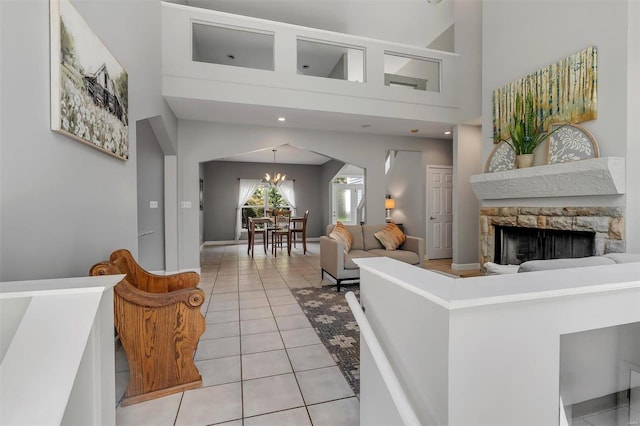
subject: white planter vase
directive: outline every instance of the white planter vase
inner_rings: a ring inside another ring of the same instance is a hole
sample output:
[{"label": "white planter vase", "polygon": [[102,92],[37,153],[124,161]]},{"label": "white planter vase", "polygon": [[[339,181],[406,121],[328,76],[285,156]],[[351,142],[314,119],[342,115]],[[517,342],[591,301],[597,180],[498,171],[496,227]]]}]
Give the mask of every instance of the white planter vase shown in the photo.
[{"label": "white planter vase", "polygon": [[531,167],[533,163],[534,158],[534,154],[522,154],[516,156],[516,164],[517,168],[524,168]]}]

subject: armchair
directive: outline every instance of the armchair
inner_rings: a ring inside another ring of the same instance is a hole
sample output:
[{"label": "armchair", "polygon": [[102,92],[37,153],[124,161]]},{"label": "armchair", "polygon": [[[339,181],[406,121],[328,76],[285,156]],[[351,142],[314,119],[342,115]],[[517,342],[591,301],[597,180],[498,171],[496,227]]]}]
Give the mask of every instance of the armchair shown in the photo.
[{"label": "armchair", "polygon": [[90,271],[90,275],[126,274],[125,278],[114,289],[115,326],[126,354],[130,369],[130,381],[121,404],[125,406],[202,386],[202,380],[193,360],[199,339],[205,329],[205,321],[200,309],[205,299],[204,292],[196,287],[199,281],[198,273],[190,272],[166,276],[154,275],[144,270],[127,250],[115,250],[108,261],[95,264]]}]

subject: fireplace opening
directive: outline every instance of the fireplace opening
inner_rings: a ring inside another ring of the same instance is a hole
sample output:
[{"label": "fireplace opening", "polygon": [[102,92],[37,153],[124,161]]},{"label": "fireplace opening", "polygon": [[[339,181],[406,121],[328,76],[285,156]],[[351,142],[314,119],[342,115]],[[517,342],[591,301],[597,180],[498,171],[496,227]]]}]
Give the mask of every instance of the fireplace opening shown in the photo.
[{"label": "fireplace opening", "polygon": [[495,251],[494,262],[505,265],[517,265],[529,260],[535,260],[585,257],[594,255],[595,232],[556,230],[501,226],[495,226]]}]

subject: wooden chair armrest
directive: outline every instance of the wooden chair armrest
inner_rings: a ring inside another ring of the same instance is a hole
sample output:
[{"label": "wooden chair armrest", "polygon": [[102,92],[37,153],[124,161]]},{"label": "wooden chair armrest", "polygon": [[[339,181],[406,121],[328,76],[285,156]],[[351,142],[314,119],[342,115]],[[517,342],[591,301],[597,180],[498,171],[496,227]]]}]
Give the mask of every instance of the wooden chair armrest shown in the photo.
[{"label": "wooden chair armrest", "polygon": [[182,302],[191,307],[197,308],[203,304],[205,299],[205,294],[201,289],[193,288],[180,289],[166,293],[151,293],[140,290],[131,284],[125,279],[115,286],[114,290],[118,296],[136,305],[147,307],[159,307],[168,306],[180,302]]},{"label": "wooden chair armrest", "polygon": [[199,282],[199,275],[195,272],[192,271],[163,276],[150,273],[141,268],[138,267],[136,273],[138,283],[142,284],[146,283],[147,288],[149,292],[155,293],[170,292],[185,289],[196,288]]},{"label": "wooden chair armrest", "polygon": [[117,267],[116,265],[109,261],[105,261],[94,264],[90,269],[89,274],[91,276],[113,275],[117,275],[122,273]]},{"label": "wooden chair armrest", "polygon": [[134,283],[137,288],[153,293],[160,293],[178,290],[188,288],[195,288],[199,282],[199,275],[195,272],[190,271],[169,275],[159,275],[148,272],[137,263],[129,251],[125,249],[120,249],[113,252],[110,257],[111,262],[115,264],[119,270],[128,274],[127,278],[130,282]]}]

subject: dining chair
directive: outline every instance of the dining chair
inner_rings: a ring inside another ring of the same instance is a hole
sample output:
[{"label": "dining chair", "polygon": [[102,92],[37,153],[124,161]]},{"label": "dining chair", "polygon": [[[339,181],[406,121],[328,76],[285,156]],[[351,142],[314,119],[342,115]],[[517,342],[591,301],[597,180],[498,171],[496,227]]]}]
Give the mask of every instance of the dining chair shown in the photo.
[{"label": "dining chair", "polygon": [[273,210],[274,222],[274,227],[272,230],[272,253],[276,258],[277,254],[277,250],[278,246],[282,248],[283,246],[285,236],[288,250],[289,251],[290,244],[290,226],[291,210]]},{"label": "dining chair", "polygon": [[289,251],[290,253],[291,242],[295,248],[297,240],[297,235],[300,234],[302,238],[303,252],[306,255],[307,248],[306,241],[307,220],[309,215],[309,210],[306,210],[304,216],[301,218],[291,218],[290,234]]},{"label": "dining chair", "polygon": [[256,235],[262,235],[263,248],[266,255],[267,250],[268,236],[267,225],[263,219],[255,218],[249,218],[249,232],[248,243],[250,244],[251,256],[252,258],[254,255],[254,249],[255,245]]}]

